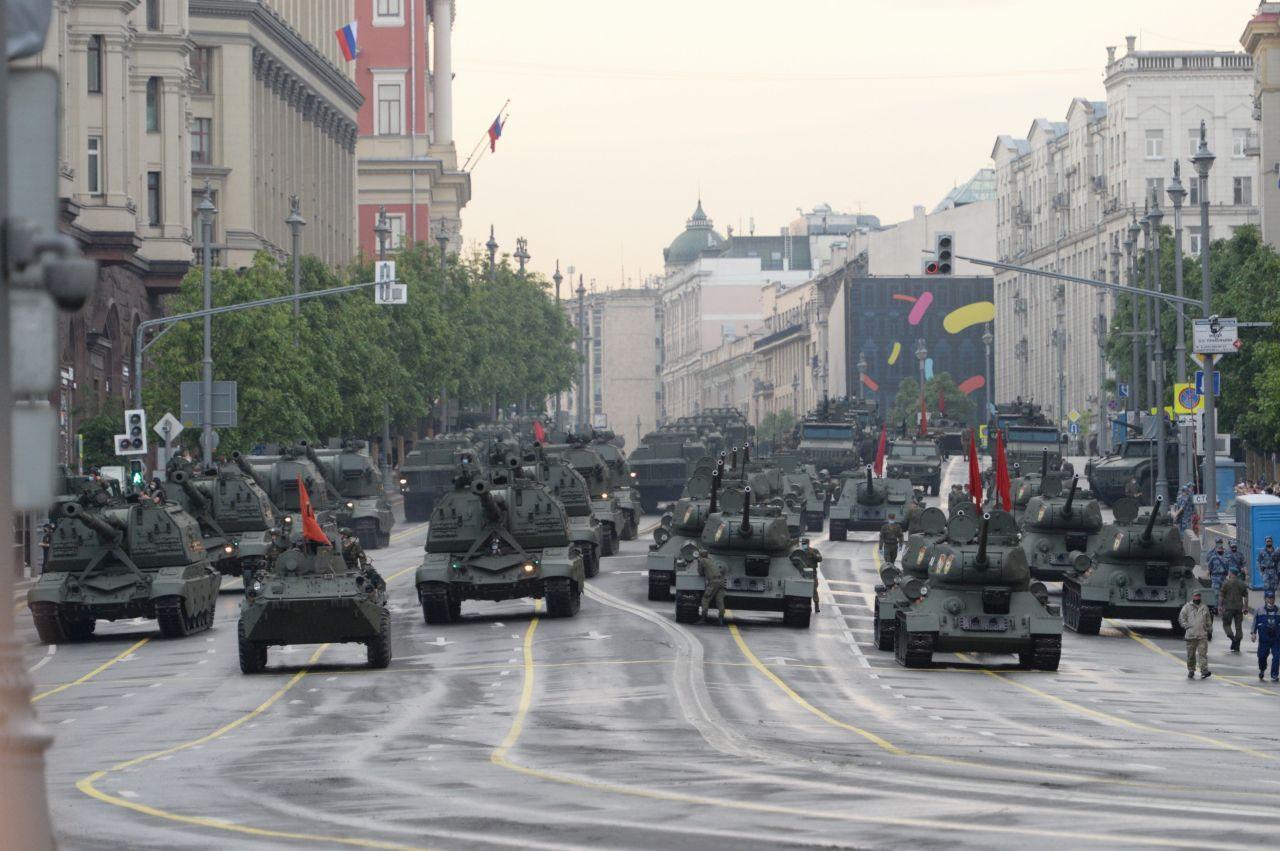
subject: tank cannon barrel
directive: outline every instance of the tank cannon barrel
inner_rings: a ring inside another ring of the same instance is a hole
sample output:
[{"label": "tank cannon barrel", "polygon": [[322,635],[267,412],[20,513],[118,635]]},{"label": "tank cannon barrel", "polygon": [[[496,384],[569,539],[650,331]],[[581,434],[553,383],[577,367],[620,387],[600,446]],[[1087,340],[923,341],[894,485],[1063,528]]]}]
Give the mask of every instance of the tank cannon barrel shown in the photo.
[{"label": "tank cannon barrel", "polygon": [[1049,454],[1047,448],[1042,451],[1041,480],[1042,483],[1047,478],[1049,470]]},{"label": "tank cannon barrel", "polygon": [[471,489],[479,498],[487,518],[491,522],[495,522],[500,519],[501,515],[500,507],[490,491],[487,483],[482,480],[476,480],[471,485]]},{"label": "tank cannon barrel", "polygon": [[722,470],[718,468],[712,475],[711,479],[708,515],[717,511],[718,492]]},{"label": "tank cannon barrel", "polygon": [[743,516],[740,528],[740,533],[745,536],[752,534],[751,517],[751,498],[752,492],[749,486],[744,489]]},{"label": "tank cannon barrel", "polygon": [[195,511],[202,512],[207,511],[209,506],[207,498],[195,485],[187,471],[183,470],[174,470],[169,479],[179,485],[188,497]]},{"label": "tank cannon barrel", "polygon": [[975,565],[982,567],[988,564],[987,549],[990,524],[990,512],[983,514],[980,525],[978,551],[975,560]]},{"label": "tank cannon barrel", "polygon": [[873,486],[873,469],[871,465],[866,466],[866,485],[869,494]]},{"label": "tank cannon barrel", "polygon": [[749,444],[744,444],[742,448],[742,463],[744,467],[750,460],[750,448]]},{"label": "tank cannon barrel", "polygon": [[1079,480],[1079,475],[1073,477],[1062,511],[1064,516],[1071,516],[1073,503],[1078,488]]},{"label": "tank cannon barrel", "polygon": [[265,491],[268,490],[267,484],[262,479],[243,454],[238,451],[232,451],[232,459],[239,469],[254,482],[257,486]]},{"label": "tank cannon barrel", "polygon": [[122,531],[99,516],[88,512],[79,503],[62,503],[59,516],[77,519],[84,525],[90,528],[102,541],[110,543],[118,542],[122,535]]},{"label": "tank cannon barrel", "polygon": [[1163,495],[1157,494],[1152,510],[1147,520],[1141,539],[1144,544],[1151,544],[1154,526],[1159,513],[1160,506],[1163,501]]}]

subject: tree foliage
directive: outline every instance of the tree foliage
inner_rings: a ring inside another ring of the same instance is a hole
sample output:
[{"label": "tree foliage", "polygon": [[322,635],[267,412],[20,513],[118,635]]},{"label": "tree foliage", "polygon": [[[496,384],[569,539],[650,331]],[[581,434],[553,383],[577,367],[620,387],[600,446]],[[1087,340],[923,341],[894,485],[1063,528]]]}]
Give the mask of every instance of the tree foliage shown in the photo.
[{"label": "tree foliage", "polygon": [[[960,391],[957,384],[948,372],[942,372],[925,381],[925,404],[931,419],[941,415],[951,420],[970,424],[976,408],[974,400]],[[903,421],[909,429],[917,424],[920,407],[919,383],[914,378],[904,378],[900,384],[887,422],[891,428],[900,428]],[[939,402],[940,398],[945,406],[945,414]]]},{"label": "tree foliage", "polygon": [[756,436],[758,440],[775,442],[781,439],[789,437],[794,430],[797,420],[796,416],[791,410],[782,410],[775,412],[769,412],[762,417],[758,426]]}]

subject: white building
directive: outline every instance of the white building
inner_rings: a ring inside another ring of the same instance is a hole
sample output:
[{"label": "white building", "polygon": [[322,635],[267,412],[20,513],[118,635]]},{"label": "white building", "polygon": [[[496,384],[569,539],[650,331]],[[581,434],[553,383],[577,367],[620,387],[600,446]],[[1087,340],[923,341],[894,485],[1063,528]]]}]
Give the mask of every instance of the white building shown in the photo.
[{"label": "white building", "polygon": [[[1219,156],[1207,187],[1213,208],[1210,238],[1228,237],[1233,227],[1260,220],[1255,195],[1256,167],[1245,151],[1256,124],[1252,116],[1252,61],[1246,53],[1205,51],[1137,51],[1130,36],[1125,55],[1109,48],[1104,80],[1106,101],[1072,100],[1064,121],[1034,120],[1025,138],[999,136],[992,152],[996,174],[996,245],[999,258],[1021,265],[1092,277],[1112,277],[1114,264],[1124,269],[1123,259],[1114,257],[1134,209],[1141,216],[1144,200],[1157,191],[1167,227],[1173,221],[1165,188],[1177,159],[1183,160],[1182,181],[1190,192],[1186,204],[1198,203],[1200,189],[1188,162],[1201,121],[1207,124],[1209,146]],[[1107,401],[1099,398],[1100,351],[1097,327],[1098,315],[1110,316],[1113,299],[1083,285],[1057,286],[1048,280],[1012,273],[996,273],[996,351],[1014,355],[996,357],[995,384],[1001,397],[1027,396],[1045,405],[1046,412],[1062,418],[1071,410],[1096,410]],[[1198,226],[1189,226],[1184,243],[1195,254],[1203,242]],[[1060,312],[1065,330],[1062,365],[1055,344]]]},{"label": "white building", "polygon": [[1255,69],[1255,115],[1260,121],[1259,138],[1250,141],[1248,153],[1258,156],[1257,202],[1260,206],[1263,237],[1273,248],[1280,248],[1280,167],[1280,2],[1263,2],[1246,27],[1241,42],[1252,57]]}]

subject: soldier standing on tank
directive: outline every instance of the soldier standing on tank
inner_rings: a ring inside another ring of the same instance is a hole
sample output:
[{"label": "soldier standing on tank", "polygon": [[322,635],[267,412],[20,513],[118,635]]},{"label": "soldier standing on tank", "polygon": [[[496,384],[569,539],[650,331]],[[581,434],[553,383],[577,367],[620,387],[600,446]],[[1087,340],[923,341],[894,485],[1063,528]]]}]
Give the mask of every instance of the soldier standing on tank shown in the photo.
[{"label": "soldier standing on tank", "polygon": [[1224,632],[1231,642],[1230,651],[1239,653],[1243,635],[1242,626],[1244,610],[1248,605],[1249,588],[1242,578],[1241,571],[1233,566],[1219,590],[1219,608],[1222,618]]},{"label": "soldier standing on tank", "polygon": [[903,532],[901,527],[895,520],[890,520],[881,526],[879,540],[883,561],[890,566],[896,563],[898,550],[903,538]]},{"label": "soldier standing on tank", "polygon": [[1251,640],[1258,643],[1257,655],[1259,668],[1258,680],[1263,680],[1269,656],[1272,682],[1280,682],[1280,609],[1276,606],[1274,590],[1268,590],[1264,596],[1264,605],[1255,610],[1251,634]]},{"label": "soldier standing on tank", "polygon": [[710,558],[708,552],[705,547],[699,547],[697,561],[699,575],[704,577],[706,583],[700,606],[701,618],[705,621],[710,619],[710,608],[713,603],[719,612],[719,621],[720,625],[725,625],[725,580],[723,567],[717,562]]},{"label": "soldier standing on tank", "polygon": [[340,530],[341,550],[343,558],[349,569],[362,572],[369,576],[378,587],[385,587],[385,583],[372,564],[352,530],[343,526]]},{"label": "soldier standing on tank", "polygon": [[1124,491],[1126,496],[1141,502],[1143,494],[1136,477],[1131,476],[1125,481]]},{"label": "soldier standing on tank", "polygon": [[1191,600],[1183,606],[1178,615],[1178,622],[1183,629],[1186,643],[1186,655],[1189,679],[1194,678],[1197,664],[1198,663],[1202,679],[1208,679],[1212,674],[1208,667],[1207,649],[1212,630],[1213,614],[1209,607],[1203,604],[1201,592],[1197,590],[1192,593]]},{"label": "soldier standing on tank", "polygon": [[1226,552],[1222,538],[1218,538],[1215,543],[1215,547],[1209,554],[1206,561],[1206,565],[1211,579],[1212,585],[1215,589],[1220,589],[1229,572],[1233,566],[1233,561]]},{"label": "soldier standing on tank", "polygon": [[1280,552],[1275,549],[1272,536],[1267,536],[1263,548],[1258,552],[1257,565],[1263,579],[1264,590],[1274,592],[1280,579]]},{"label": "soldier standing on tank", "polygon": [[51,537],[55,528],[53,523],[49,522],[45,522],[41,527],[41,534],[39,546],[41,550],[41,573],[44,572],[48,561],[51,544]]}]

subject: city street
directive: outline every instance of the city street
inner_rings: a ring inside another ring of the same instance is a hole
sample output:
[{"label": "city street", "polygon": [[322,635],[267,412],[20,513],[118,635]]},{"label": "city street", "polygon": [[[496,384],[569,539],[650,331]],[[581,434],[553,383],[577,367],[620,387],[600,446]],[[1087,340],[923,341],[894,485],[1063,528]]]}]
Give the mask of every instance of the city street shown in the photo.
[{"label": "city street", "polygon": [[[822,610],[808,632],[784,629],[774,614],[732,614],[729,627],[676,625],[672,605],[645,600],[645,535],[605,562],[575,619],[546,621],[530,603],[464,603],[464,624],[426,627],[411,586],[426,528],[416,524],[396,533],[391,549],[372,553],[391,590],[395,659],[386,671],[365,671],[362,646],[274,648],[267,674],[243,677],[237,666],[235,628],[239,583],[227,583],[213,630],[182,640],[163,641],[151,622],[104,624],[88,643],[39,647],[24,606],[18,620],[41,720],[58,735],[48,755],[49,793],[61,848],[110,848],[307,847],[632,847],[926,846],[940,844],[980,847],[1109,846],[1260,847],[1280,828],[1280,749],[1274,719],[1280,688],[1256,682],[1252,653],[1229,654],[1220,636],[1212,645],[1213,680],[1185,680],[1180,644],[1163,626],[1109,622],[1098,637],[1065,636],[1060,672],[1022,672],[1011,657],[937,657],[938,669],[908,672],[871,644],[871,605],[876,570],[870,532],[846,543],[823,542]],[[955,458],[947,478],[964,474]]]}]

